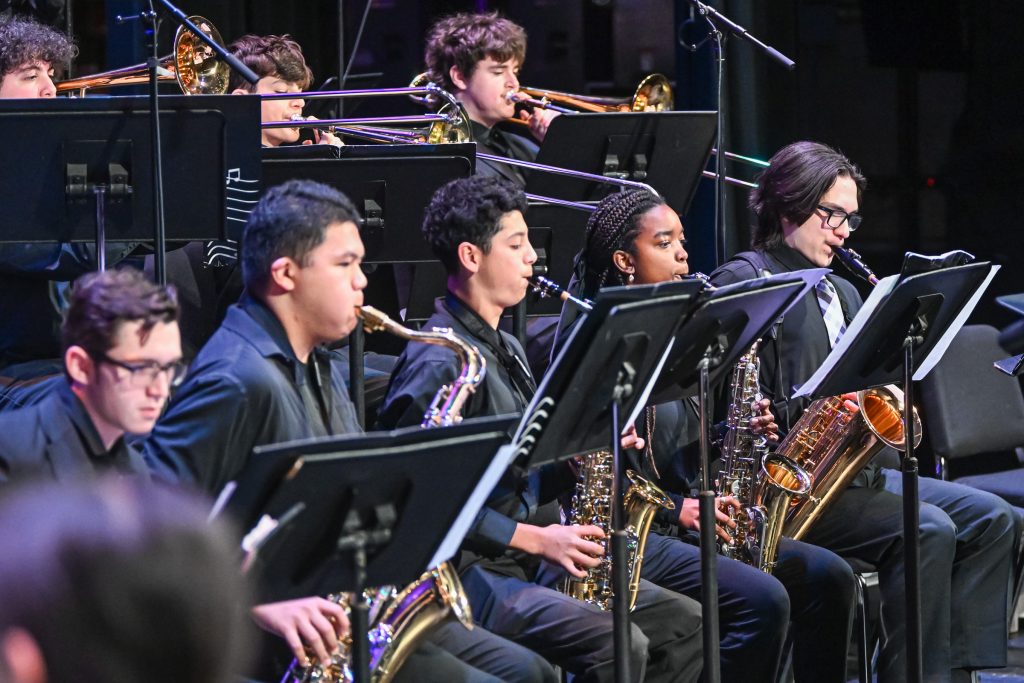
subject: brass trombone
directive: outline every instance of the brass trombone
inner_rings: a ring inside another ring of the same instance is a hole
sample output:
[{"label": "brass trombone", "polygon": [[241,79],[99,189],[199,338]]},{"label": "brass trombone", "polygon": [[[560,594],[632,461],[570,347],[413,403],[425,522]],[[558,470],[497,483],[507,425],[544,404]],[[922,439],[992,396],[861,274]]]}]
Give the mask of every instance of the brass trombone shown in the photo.
[{"label": "brass trombone", "polygon": [[[172,52],[159,61],[158,81],[175,80],[184,94],[224,94],[228,88],[230,68],[226,63],[218,59],[210,47],[198,39],[193,32],[181,25],[175,35]],[[148,82],[148,67],[145,63],[62,81],[55,85],[57,93],[77,92],[79,96],[85,96],[87,90],[91,89],[144,84]],[[187,18],[216,43],[223,45],[221,36],[215,26],[202,16],[192,15]]]},{"label": "brass trombone", "polygon": [[550,90],[521,87],[519,91],[510,91],[505,97],[511,101],[530,106],[566,113],[590,112],[594,113],[611,112],[646,112],[671,110],[674,106],[674,98],[672,86],[666,77],[661,74],[653,73],[644,78],[637,87],[632,98],[619,98],[597,97]]},{"label": "brass trombone", "polygon": [[[319,99],[345,97],[409,95],[419,101],[434,97],[447,102],[437,113],[412,116],[391,116],[270,122],[260,124],[264,128],[285,128],[308,127],[325,128],[336,134],[393,144],[431,144],[473,141],[468,118],[453,95],[433,83],[402,88],[301,93],[264,94],[259,96],[269,99]],[[542,172],[574,177],[580,180],[613,185],[621,188],[644,189],[658,196],[654,188],[643,182],[620,179],[490,154],[478,152],[476,158]],[[527,197],[532,200],[592,211],[595,207],[591,204],[526,193]],[[374,127],[367,124],[405,124],[410,123],[429,123],[427,130],[402,130]]]}]

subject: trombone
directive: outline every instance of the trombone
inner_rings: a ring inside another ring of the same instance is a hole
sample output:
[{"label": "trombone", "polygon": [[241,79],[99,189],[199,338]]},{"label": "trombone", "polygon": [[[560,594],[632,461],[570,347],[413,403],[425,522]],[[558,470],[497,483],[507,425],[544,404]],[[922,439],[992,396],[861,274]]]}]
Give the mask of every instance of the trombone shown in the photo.
[{"label": "trombone", "polygon": [[[406,95],[423,102],[431,98],[440,98],[446,102],[436,114],[285,121],[261,123],[262,128],[285,128],[308,127],[325,128],[336,134],[360,138],[390,144],[434,144],[473,142],[469,120],[452,94],[432,82],[424,85],[399,88],[299,93],[261,94],[266,99],[322,99],[342,97],[385,96]],[[616,186],[623,189],[643,189],[655,194],[660,194],[651,186],[642,182],[616,178],[484,153],[478,151],[475,158],[537,171],[567,176],[581,180]],[[592,204],[526,193],[527,199],[591,211],[595,208]],[[390,124],[429,123],[427,130],[401,130],[373,127],[366,124]]]},{"label": "trombone", "polygon": [[[228,89],[230,66],[217,58],[212,49],[197,38],[193,32],[181,25],[176,32],[173,44],[172,53],[160,59],[158,70],[158,81],[176,81],[183,94],[224,94]],[[76,91],[78,96],[84,97],[89,89],[145,84],[149,81],[147,64],[136,65],[62,81],[55,85],[57,93],[68,93]],[[223,46],[223,41],[219,32],[210,21],[199,15],[192,15],[187,18],[213,41]]]},{"label": "trombone", "polygon": [[632,98],[619,98],[597,97],[550,90],[521,87],[519,91],[510,91],[506,96],[509,101],[562,113],[648,112],[672,110],[674,106],[674,98],[672,86],[664,74],[654,73],[645,77],[637,87]]}]

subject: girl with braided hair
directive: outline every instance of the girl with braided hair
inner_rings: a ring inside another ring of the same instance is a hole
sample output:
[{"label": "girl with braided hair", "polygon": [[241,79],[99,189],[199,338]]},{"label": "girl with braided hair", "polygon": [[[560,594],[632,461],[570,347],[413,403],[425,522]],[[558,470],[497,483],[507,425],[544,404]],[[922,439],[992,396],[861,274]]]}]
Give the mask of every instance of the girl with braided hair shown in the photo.
[{"label": "girl with braided hair", "polygon": [[[793,670],[796,681],[835,682],[846,681],[845,654],[852,626],[853,606],[853,574],[845,562],[829,551],[784,538],[773,576],[740,562],[722,557],[718,559],[722,681],[776,681],[787,637],[793,641]],[[648,452],[622,451],[633,461],[628,464],[664,489],[677,505],[675,510],[660,509],[646,547],[641,576],[659,586],[700,599],[697,499],[690,494],[697,488],[699,420],[692,400],[680,400],[648,407],[637,429],[650,446]],[[611,195],[602,200],[588,222],[585,245],[576,259],[576,277],[581,296],[593,298],[602,287],[649,284],[684,278],[689,272],[683,227],[677,214],[660,197],[642,190]],[[755,419],[755,429],[777,441],[775,420],[764,404],[761,416]],[[733,497],[719,498],[719,505],[739,505]],[[720,509],[716,515],[722,525],[730,522]]]}]

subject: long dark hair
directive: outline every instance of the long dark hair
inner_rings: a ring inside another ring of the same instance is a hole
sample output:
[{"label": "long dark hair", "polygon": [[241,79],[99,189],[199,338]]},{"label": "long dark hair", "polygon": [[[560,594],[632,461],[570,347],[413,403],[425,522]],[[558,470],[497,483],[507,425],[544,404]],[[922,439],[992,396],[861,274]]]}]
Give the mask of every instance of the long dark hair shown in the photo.
[{"label": "long dark hair", "polygon": [[850,177],[857,186],[858,202],[866,186],[866,180],[858,167],[840,152],[824,144],[810,141],[799,141],[782,148],[770,160],[770,165],[759,177],[757,186],[750,194],[749,205],[757,217],[752,236],[752,247],[756,249],[771,249],[783,245],[782,219],[786,219],[795,224],[802,224],[813,212],[823,196],[840,176]]}]

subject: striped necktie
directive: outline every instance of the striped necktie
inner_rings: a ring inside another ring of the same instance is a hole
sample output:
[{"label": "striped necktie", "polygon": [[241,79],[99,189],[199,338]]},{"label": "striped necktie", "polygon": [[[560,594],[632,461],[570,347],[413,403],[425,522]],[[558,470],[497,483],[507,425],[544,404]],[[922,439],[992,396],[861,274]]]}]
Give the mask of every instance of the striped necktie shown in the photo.
[{"label": "striped necktie", "polygon": [[816,292],[817,298],[829,336],[830,347],[834,347],[842,335],[846,330],[845,319],[836,289],[828,279],[823,277],[816,286]]}]

